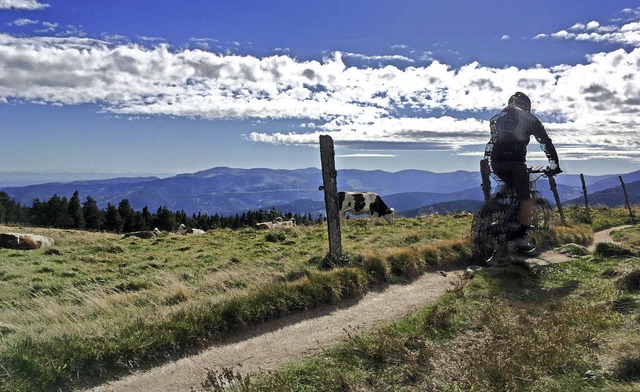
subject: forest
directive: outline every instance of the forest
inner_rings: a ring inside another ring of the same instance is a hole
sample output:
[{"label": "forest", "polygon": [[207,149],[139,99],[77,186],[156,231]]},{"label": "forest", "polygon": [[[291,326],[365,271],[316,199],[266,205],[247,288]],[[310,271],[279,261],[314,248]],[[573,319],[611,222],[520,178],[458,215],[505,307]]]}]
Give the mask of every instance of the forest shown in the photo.
[{"label": "forest", "polygon": [[72,229],[121,233],[146,230],[157,228],[164,231],[173,231],[181,224],[190,227],[205,230],[220,228],[240,229],[246,227],[254,227],[257,222],[271,221],[278,217],[293,219],[300,225],[316,224],[320,218],[314,219],[310,214],[304,215],[280,212],[274,209],[250,211],[227,216],[194,213],[189,216],[184,210],[173,211],[164,205],[152,213],[146,205],[141,211],[135,211],[127,199],[123,199],[116,205],[110,203],[103,209],[99,208],[95,199],[88,195],[82,203],[77,190],[70,198],[53,195],[47,200],[33,199],[31,206],[24,206],[17,202],[4,192],[0,192],[0,224],[19,224],[31,226],[64,229]]}]

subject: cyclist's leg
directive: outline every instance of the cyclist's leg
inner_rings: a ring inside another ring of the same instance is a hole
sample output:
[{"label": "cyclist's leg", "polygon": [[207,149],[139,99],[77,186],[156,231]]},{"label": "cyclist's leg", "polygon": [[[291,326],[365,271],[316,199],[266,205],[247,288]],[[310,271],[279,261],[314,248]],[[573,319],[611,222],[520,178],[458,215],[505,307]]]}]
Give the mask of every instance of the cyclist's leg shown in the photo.
[{"label": "cyclist's leg", "polygon": [[534,201],[531,197],[531,194],[529,180],[529,176],[526,164],[524,162],[520,163],[513,163],[512,170],[512,185],[520,202],[519,209],[519,221],[522,227],[523,233],[522,237],[526,234],[526,230],[531,224]]},{"label": "cyclist's leg", "polygon": [[495,175],[502,180],[503,184],[500,188],[497,193],[499,195],[507,195],[512,187],[513,189],[513,179],[512,166],[510,162],[492,162],[491,167]]},{"label": "cyclist's leg", "polygon": [[514,188],[520,202],[519,209],[519,216],[520,230],[515,234],[516,247],[521,251],[531,251],[536,248],[527,239],[527,233],[532,223],[534,200],[531,196],[528,171],[525,163],[522,163],[514,166]]},{"label": "cyclist's leg", "polygon": [[533,213],[534,200],[530,197],[526,199],[520,199],[519,216],[519,221],[522,227],[530,227],[531,225]]}]

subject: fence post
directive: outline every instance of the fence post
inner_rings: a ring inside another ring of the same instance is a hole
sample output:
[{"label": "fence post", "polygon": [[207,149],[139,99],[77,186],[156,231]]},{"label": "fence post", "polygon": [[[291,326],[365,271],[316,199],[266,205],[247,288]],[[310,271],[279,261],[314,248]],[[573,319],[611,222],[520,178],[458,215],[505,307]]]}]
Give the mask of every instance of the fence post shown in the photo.
[{"label": "fence post", "polygon": [[591,223],[590,211],[589,207],[588,200],[587,190],[584,178],[584,176],[581,172],[580,176],[582,184],[584,200],[585,202],[586,211],[587,223]]},{"label": "fence post", "polygon": [[488,160],[483,158],[480,162],[480,170],[482,182],[481,185],[484,197],[484,202],[488,201],[491,197],[491,176],[490,178],[491,171]]},{"label": "fence post", "polygon": [[633,221],[634,223],[635,219],[629,200],[628,195],[625,184],[623,180],[622,176],[618,176],[621,183],[625,198],[626,205],[630,215],[630,219],[632,223]]},{"label": "fence post", "polygon": [[338,199],[337,182],[337,173],[334,160],[335,154],[333,141],[331,137],[327,135],[320,135],[319,139],[320,143],[321,164],[323,180],[323,185],[327,220],[329,243],[329,257],[333,262],[337,262],[342,256],[342,249]]},{"label": "fence post", "polygon": [[548,178],[550,186],[551,191],[552,190],[559,212],[559,213],[561,220],[561,224],[566,226],[567,225],[564,214],[560,198],[557,189],[557,187],[555,179],[552,175],[549,175]]}]

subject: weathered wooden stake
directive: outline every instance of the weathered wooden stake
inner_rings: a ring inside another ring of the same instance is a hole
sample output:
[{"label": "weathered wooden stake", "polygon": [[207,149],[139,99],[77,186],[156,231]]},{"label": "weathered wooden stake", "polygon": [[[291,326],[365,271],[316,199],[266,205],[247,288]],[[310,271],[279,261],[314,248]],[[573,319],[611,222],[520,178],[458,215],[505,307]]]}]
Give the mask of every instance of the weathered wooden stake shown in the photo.
[{"label": "weathered wooden stake", "polygon": [[554,177],[550,175],[548,178],[550,186],[551,191],[552,190],[558,209],[561,221],[561,224],[566,226],[567,225],[564,214],[561,201],[558,193],[557,188],[556,182]]},{"label": "weathered wooden stake", "polygon": [[485,159],[480,161],[480,170],[482,182],[481,185],[484,197],[485,202],[491,198],[491,176],[490,178],[491,171],[489,161]]},{"label": "weathered wooden stake", "polygon": [[630,219],[632,222],[635,221],[635,218],[630,204],[628,195],[625,184],[622,178],[622,176],[618,176],[621,183],[625,198],[626,205],[630,215]]},{"label": "weathered wooden stake", "polygon": [[319,139],[320,141],[321,165],[322,169],[324,194],[326,210],[329,241],[329,257],[334,262],[339,261],[342,256],[342,248],[337,184],[337,173],[334,160],[335,154],[333,141],[331,137],[327,135],[320,135]]},{"label": "weathered wooden stake", "polygon": [[587,223],[591,223],[590,211],[588,201],[588,197],[587,190],[584,178],[584,176],[581,172],[580,176],[582,184],[584,200],[585,201],[586,213]]}]

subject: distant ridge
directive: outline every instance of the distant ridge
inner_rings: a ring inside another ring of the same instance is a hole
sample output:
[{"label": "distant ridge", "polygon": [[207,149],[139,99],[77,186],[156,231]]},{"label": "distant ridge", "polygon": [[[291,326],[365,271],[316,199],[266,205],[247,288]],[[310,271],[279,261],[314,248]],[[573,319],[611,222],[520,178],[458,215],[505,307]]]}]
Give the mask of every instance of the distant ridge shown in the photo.
[{"label": "distant ridge", "polygon": [[[287,212],[318,215],[324,212],[324,194],[317,189],[322,183],[322,174],[319,168],[308,168],[291,170],[260,168],[244,169],[225,167],[217,167],[192,173],[185,173],[166,178],[151,177],[119,178],[74,181],[63,183],[49,183],[17,187],[4,187],[0,189],[21,204],[31,206],[33,199],[47,200],[54,194],[68,198],[77,190],[83,202],[88,195],[96,200],[101,209],[109,203],[116,205],[123,199],[128,199],[133,209],[140,210],[146,206],[153,210],[165,206],[175,211],[182,210],[189,214],[201,213],[227,215],[241,212],[275,208]],[[454,201],[468,201],[468,206],[482,200],[479,172],[459,171],[448,173],[438,173],[421,170],[406,170],[394,172],[345,169],[338,171],[338,190],[359,191],[372,191],[381,194],[387,203],[399,212],[433,206]],[[580,176],[563,174],[556,178],[562,201],[574,200],[582,195]],[[590,194],[619,185],[618,175],[585,176]],[[538,188],[544,197],[553,199],[546,178],[538,181]],[[622,175],[626,182],[640,181],[640,171]]]}]

